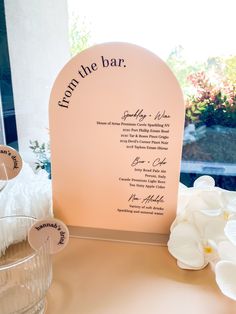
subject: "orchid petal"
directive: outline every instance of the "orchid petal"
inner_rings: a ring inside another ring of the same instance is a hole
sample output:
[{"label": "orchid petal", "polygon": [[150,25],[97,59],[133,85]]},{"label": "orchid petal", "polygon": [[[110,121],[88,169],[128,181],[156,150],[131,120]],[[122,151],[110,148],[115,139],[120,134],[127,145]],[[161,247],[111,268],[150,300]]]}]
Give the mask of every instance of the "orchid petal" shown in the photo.
[{"label": "orchid petal", "polygon": [[218,219],[218,217],[216,218],[217,217],[212,218],[211,216],[203,214],[201,211],[196,211],[192,213],[192,222],[196,227],[199,231],[202,237],[204,236],[204,231],[206,226],[211,220]]},{"label": "orchid petal", "polygon": [[231,202],[235,204],[236,206],[236,191],[232,191],[221,189],[222,193],[222,198],[224,198],[224,201],[227,203]]},{"label": "orchid petal", "polygon": [[191,197],[190,195],[186,195],[186,193],[179,193],[178,198],[177,214],[182,213],[184,212],[189,202]]},{"label": "orchid petal", "polygon": [[[229,201],[227,205],[227,209],[229,212],[236,213],[236,198],[235,196],[230,200]],[[231,192],[235,194],[234,195],[236,194],[235,192]]]},{"label": "orchid petal", "polygon": [[215,249],[213,250],[218,251],[218,249],[217,245],[215,241],[211,239],[208,239],[207,242],[210,247],[212,247],[212,249]]},{"label": "orchid petal", "polygon": [[208,262],[205,262],[202,266],[198,267],[195,267],[188,265],[185,264],[180,261],[177,261],[177,264],[179,268],[189,270],[200,270],[204,268],[208,265]]},{"label": "orchid petal", "polygon": [[[211,190],[205,190],[201,191],[200,196],[202,200],[207,204],[206,209],[212,210],[213,209],[223,208],[226,206],[226,202],[225,201],[222,197],[222,193],[221,189],[215,188]],[[203,209],[205,208],[200,208]]]},{"label": "orchid petal", "polygon": [[208,208],[208,204],[207,203],[201,196],[202,192],[201,194],[200,191],[196,191],[190,190],[192,193],[192,195],[190,197],[188,206],[187,210],[192,212],[193,211],[198,211],[202,209],[206,209]]},{"label": "orchid petal", "polygon": [[184,183],[179,182],[179,191],[188,189],[188,187],[183,184]]},{"label": "orchid petal", "polygon": [[203,250],[198,232],[194,226],[186,222],[183,222],[174,227],[172,231],[168,243],[168,249],[171,254],[178,260],[186,265],[190,265],[188,266],[197,268],[202,267],[205,263]]},{"label": "orchid petal", "polygon": [[185,189],[179,190],[178,197],[178,202],[177,213],[179,213],[185,211],[190,206],[188,206],[191,200],[192,203],[192,199],[198,192],[199,191],[194,191],[190,188]]},{"label": "orchid petal", "polygon": [[205,215],[214,217],[215,216],[219,216],[222,212],[223,211],[219,208],[220,209],[216,208],[218,209],[207,209],[199,210]]},{"label": "orchid petal", "polygon": [[177,215],[175,219],[171,225],[170,230],[171,233],[175,227],[180,223],[186,221],[185,216],[180,214],[178,215]]},{"label": "orchid petal", "polygon": [[223,294],[230,298],[234,300],[236,300],[236,263],[235,263],[228,261],[221,261],[216,264],[215,269],[216,281],[219,287]]},{"label": "orchid petal", "polygon": [[236,220],[229,220],[226,224],[224,230],[225,234],[230,241],[235,245],[236,245]]},{"label": "orchid petal", "polygon": [[203,188],[214,187],[215,185],[215,180],[210,176],[205,175],[200,177],[195,180],[193,186],[196,188]]},{"label": "orchid petal", "polygon": [[236,246],[234,246],[231,242],[227,241],[223,241],[218,244],[218,253],[221,260],[225,260],[229,261],[234,262],[236,263]]},{"label": "orchid petal", "polygon": [[221,218],[222,219],[213,219],[208,222],[205,227],[204,232],[204,239],[208,240],[212,240],[216,243],[220,243],[219,242],[227,239],[224,232],[225,222],[225,220]]},{"label": "orchid petal", "polygon": [[228,218],[228,221],[232,220],[236,220],[236,213],[231,213]]}]

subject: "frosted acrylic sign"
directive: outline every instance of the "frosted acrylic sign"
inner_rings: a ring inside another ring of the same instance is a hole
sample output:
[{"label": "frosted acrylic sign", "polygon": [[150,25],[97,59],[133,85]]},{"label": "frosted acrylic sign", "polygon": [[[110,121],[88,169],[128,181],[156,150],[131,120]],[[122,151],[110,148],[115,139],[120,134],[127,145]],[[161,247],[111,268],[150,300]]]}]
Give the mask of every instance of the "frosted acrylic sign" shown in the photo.
[{"label": "frosted acrylic sign", "polygon": [[184,104],[182,94],[176,79],[165,63],[154,54],[141,47],[124,43],[108,43],[95,46],[80,53],[67,63],[58,76],[53,87],[50,100],[50,126],[52,157],[52,177],[54,210],[56,215],[70,226],[71,232],[82,236],[151,242],[165,242],[168,236],[170,226],[176,214],[177,195],[179,179],[184,119]]}]

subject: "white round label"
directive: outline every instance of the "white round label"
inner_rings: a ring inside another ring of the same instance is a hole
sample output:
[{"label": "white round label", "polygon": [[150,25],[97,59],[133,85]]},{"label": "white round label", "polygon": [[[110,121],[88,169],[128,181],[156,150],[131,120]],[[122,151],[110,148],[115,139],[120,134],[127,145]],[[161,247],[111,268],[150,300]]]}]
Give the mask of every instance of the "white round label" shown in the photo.
[{"label": "white round label", "polygon": [[22,168],[22,159],[20,155],[16,150],[9,146],[4,145],[0,145],[0,180],[6,180],[11,179],[17,176],[21,170]]},{"label": "white round label", "polygon": [[45,219],[37,221],[29,230],[28,235],[28,240],[30,245],[33,249],[38,250],[48,239],[50,242],[49,249],[51,254],[53,254],[57,253],[63,249],[64,249],[67,244],[69,240],[69,231],[66,225],[61,221],[57,219],[51,218],[49,219]]}]

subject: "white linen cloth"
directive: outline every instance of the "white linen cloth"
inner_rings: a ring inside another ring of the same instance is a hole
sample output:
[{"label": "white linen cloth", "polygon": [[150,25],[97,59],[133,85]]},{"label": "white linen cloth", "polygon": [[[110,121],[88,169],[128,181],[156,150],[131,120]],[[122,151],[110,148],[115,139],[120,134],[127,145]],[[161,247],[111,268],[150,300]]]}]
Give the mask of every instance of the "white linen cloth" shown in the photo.
[{"label": "white linen cloth", "polygon": [[[30,216],[36,218],[47,218],[53,216],[52,203],[51,180],[48,179],[48,175],[46,171],[42,170],[35,174],[29,165],[23,162],[23,168],[17,177],[9,181],[5,187],[0,193],[0,217],[13,216],[19,215]],[[22,231],[19,227],[12,225],[5,229],[1,223],[2,227],[0,231],[0,255],[11,243],[16,242],[22,239]]]}]

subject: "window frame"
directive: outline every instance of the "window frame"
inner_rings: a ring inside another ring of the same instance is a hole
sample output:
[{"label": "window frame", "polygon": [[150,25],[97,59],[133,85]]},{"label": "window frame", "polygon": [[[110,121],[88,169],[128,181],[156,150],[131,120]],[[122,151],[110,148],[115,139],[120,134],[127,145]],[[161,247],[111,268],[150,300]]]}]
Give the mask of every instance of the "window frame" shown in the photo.
[{"label": "window frame", "polygon": [[8,45],[7,33],[5,11],[4,4],[4,0],[0,0],[0,18],[1,22],[0,27],[0,143],[5,144],[10,144],[16,149],[18,149],[18,140],[16,122],[14,101],[13,92],[12,82],[10,61]]}]

